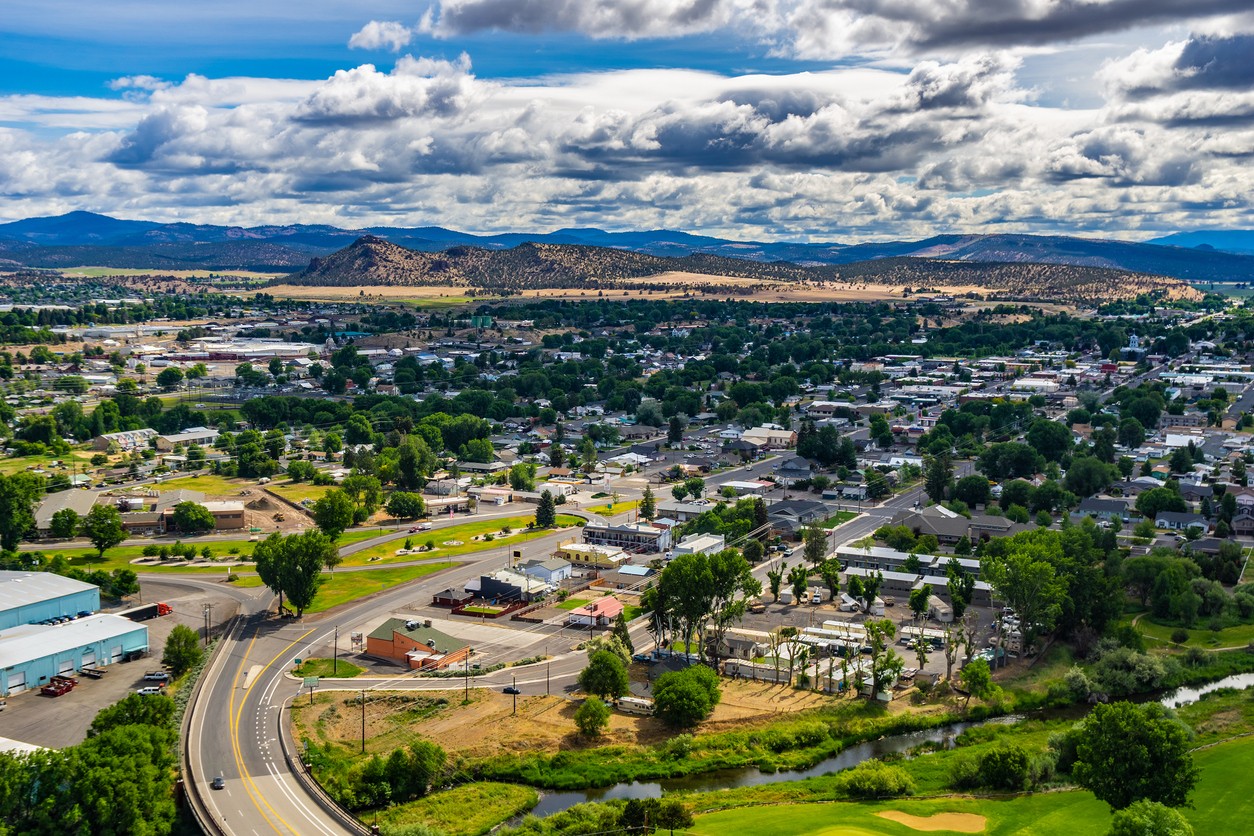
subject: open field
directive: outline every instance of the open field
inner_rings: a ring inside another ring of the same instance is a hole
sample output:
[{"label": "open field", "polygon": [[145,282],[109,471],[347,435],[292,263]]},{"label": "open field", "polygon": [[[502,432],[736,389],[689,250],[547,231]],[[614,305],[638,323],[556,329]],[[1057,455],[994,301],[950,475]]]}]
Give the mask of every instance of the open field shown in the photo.
[{"label": "open field", "polygon": [[[391,561],[410,561],[418,559],[450,557],[502,547],[552,533],[558,529],[527,531],[526,526],[535,517],[517,516],[513,517],[474,521],[438,530],[417,532],[409,537],[414,547],[422,546],[429,540],[434,542],[435,550],[407,555],[397,555],[396,551],[403,547],[404,540],[392,541],[346,556],[343,565],[361,565]],[[496,537],[491,541],[475,540],[471,538],[487,534],[495,534],[507,526],[515,532],[505,537]],[[559,528],[575,525],[581,518],[559,514],[557,520]],[[459,545],[443,545],[453,540]]]},{"label": "open field", "polygon": [[631,500],[590,506],[586,510],[592,513],[607,517],[611,517],[639,507],[639,500]]},{"label": "open field", "polygon": [[[481,836],[503,821],[532,808],[538,800],[537,791],[525,786],[494,782],[475,782],[432,794],[422,799],[389,808],[378,815],[377,820],[384,834],[415,824],[424,825],[448,836]],[[371,813],[368,820],[362,817],[367,824],[375,823],[375,816]]]},{"label": "open field", "polygon": [[[1241,624],[1215,631],[1202,627],[1187,629],[1189,637],[1184,646],[1211,649],[1221,647],[1238,647],[1245,646],[1254,641],[1254,624]],[[1162,625],[1152,622],[1148,615],[1140,618],[1136,624],[1137,631],[1151,640],[1161,643],[1173,643],[1171,637],[1174,632],[1181,628]]]},{"label": "open field", "polygon": [[492,297],[475,298],[459,294],[456,288],[442,287],[378,286],[325,287],[279,284],[259,291],[281,298],[316,301],[330,301],[391,302],[412,304],[423,307],[455,306],[475,302],[481,302]]},{"label": "open field", "polygon": [[165,481],[159,484],[159,489],[163,491],[171,491],[181,489],[199,491],[211,496],[236,496],[243,490],[256,487],[256,483],[252,481],[243,479],[229,479],[211,474],[183,477]]},{"label": "open field", "polygon": [[[451,567],[455,564],[448,561],[414,566],[384,568],[368,571],[324,573],[322,583],[313,605],[306,610],[307,614],[319,613],[358,599]],[[257,575],[246,575],[239,578],[237,585],[243,587],[259,587],[263,585]]]},{"label": "open field", "polygon": [[306,482],[295,483],[289,480],[278,484],[272,483],[264,487],[291,501],[298,503],[306,499],[315,501],[322,498],[333,486],[319,486]]},{"label": "open field", "polygon": [[48,472],[63,472],[70,476],[75,472],[73,466],[77,464],[77,472],[82,473],[93,468],[90,464],[90,460],[94,452],[87,450],[74,450],[66,456],[46,455],[26,456],[0,459],[0,474],[8,475],[26,470],[33,467],[48,470],[51,462],[56,461],[65,462],[71,464],[71,468],[64,471],[57,469]]},{"label": "open field", "polygon": [[[902,287],[867,283],[814,283],[806,284],[679,272],[669,272],[636,280],[624,279],[622,289],[580,290],[557,288],[526,290],[510,298],[614,299],[619,298],[667,299],[693,295],[693,291],[684,286],[716,287],[722,296],[753,296],[755,301],[778,302],[815,301],[872,301],[902,298]],[[474,302],[490,302],[498,298],[487,294],[475,298],[457,295],[457,287],[389,286],[314,287],[280,284],[263,290],[277,297],[318,301],[392,301],[421,305],[453,305]],[[997,289],[978,286],[947,286],[942,289],[946,294],[957,295],[973,292],[984,294],[995,293]],[[673,285],[673,290],[647,291],[633,287],[636,283],[652,285]]]},{"label": "open field", "polygon": [[78,266],[59,269],[63,275],[73,277],[96,278],[108,276],[173,276],[177,278],[207,278],[212,276],[229,277],[244,279],[270,280],[283,274],[277,273],[261,273],[242,270],[221,269],[217,270],[202,269],[190,270],[143,269],[89,266]]}]

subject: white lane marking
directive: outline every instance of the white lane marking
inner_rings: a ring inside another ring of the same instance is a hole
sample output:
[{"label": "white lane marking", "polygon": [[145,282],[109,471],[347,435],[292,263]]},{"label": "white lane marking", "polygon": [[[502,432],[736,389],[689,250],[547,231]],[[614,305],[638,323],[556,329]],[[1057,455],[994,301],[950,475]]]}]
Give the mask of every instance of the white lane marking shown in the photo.
[{"label": "white lane marking", "polygon": [[288,786],[284,776],[272,765],[267,763],[267,768],[280,789],[306,818],[310,822],[321,832],[333,836],[337,836],[338,831],[331,829],[316,817],[314,813],[304,803]]}]

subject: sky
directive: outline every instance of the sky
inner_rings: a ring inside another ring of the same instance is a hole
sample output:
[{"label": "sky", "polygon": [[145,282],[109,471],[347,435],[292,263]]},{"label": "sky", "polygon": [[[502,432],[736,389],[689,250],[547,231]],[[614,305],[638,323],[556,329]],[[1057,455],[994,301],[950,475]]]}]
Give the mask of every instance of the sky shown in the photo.
[{"label": "sky", "polygon": [[88,210],[125,218],[241,225],[323,223],[346,227],[439,225],[473,232],[546,231],[573,226],[615,230],[676,229],[738,239],[851,242],[956,233],[1024,232],[1142,239],[1180,230],[1254,227],[1250,167],[1254,154],[1254,4],[1249,0],[409,0],[109,0],[9,0],[0,19],[0,220]]}]

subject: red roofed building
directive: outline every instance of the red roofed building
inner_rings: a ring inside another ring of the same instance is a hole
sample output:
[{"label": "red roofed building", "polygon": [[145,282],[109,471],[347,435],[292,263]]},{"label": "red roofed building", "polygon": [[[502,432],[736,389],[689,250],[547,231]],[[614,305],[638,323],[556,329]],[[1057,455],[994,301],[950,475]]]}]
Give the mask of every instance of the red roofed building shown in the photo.
[{"label": "red roofed building", "polygon": [[586,627],[595,626],[608,626],[625,610],[622,602],[612,597],[604,597],[571,611],[568,620],[568,625]]}]

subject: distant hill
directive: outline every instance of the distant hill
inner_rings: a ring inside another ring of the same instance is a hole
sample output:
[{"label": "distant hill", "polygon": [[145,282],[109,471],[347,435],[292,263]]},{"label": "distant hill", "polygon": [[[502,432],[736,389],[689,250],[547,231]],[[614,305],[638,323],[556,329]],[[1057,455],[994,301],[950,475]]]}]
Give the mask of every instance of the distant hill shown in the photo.
[{"label": "distant hill", "polygon": [[285,272],[303,267],[311,257],[330,256],[366,234],[418,252],[443,253],[461,246],[488,251],[510,251],[524,244],[608,248],[662,258],[711,257],[763,263],[782,262],[802,266],[833,266],[886,258],[918,258],[980,263],[1036,263],[1108,268],[1199,281],[1254,281],[1254,232],[1180,233],[1148,244],[1074,237],[1007,234],[985,235],[941,235],[921,240],[858,244],[736,241],[669,230],[610,232],[593,228],[568,228],[546,233],[471,234],[439,227],[343,229],[325,225],[224,226],[117,219],[87,212],[73,212],[62,216],[28,219],[0,225],[0,260],[21,265],[51,267],[87,265],[141,269],[249,269]]},{"label": "distant hill", "polygon": [[1208,249],[1237,254],[1254,255],[1254,230],[1211,230],[1207,231],[1182,232],[1151,240],[1146,243],[1168,246],[1201,249]]},{"label": "distant hill", "polygon": [[870,260],[844,265],[803,266],[781,262],[766,263],[701,254],[672,258],[593,246],[528,243],[504,251],[462,246],[435,253],[411,250],[375,236],[365,236],[332,255],[313,259],[306,270],[276,282],[319,287],[401,286],[469,287],[493,291],[635,288],[666,289],[665,274],[694,274],[689,283],[699,285],[701,276],[752,279],[773,284],[847,285],[876,284],[905,287],[956,288],[996,291],[1015,297],[1067,302],[1090,302],[1129,297],[1159,289],[1173,296],[1200,297],[1198,292],[1179,280],[1096,267],[1026,263],[981,263],[901,257]]}]

